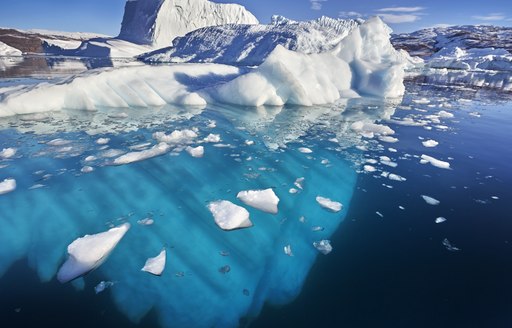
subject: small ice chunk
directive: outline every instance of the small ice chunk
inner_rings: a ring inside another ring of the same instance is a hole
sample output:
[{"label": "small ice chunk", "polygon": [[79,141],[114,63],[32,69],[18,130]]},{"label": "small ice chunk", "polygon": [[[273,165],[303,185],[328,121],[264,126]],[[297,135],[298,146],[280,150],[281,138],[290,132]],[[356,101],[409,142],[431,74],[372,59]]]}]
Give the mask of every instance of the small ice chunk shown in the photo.
[{"label": "small ice chunk", "polygon": [[81,172],[84,173],[89,173],[95,170],[94,169],[94,168],[90,166],[84,166],[83,168],[82,166]]},{"label": "small ice chunk", "polygon": [[102,292],[108,288],[114,285],[114,283],[109,281],[101,281],[94,289],[96,294],[98,294]]},{"label": "small ice chunk", "polygon": [[407,179],[401,176],[396,174],[390,173],[388,176],[389,179],[394,181],[398,181],[402,182],[407,180]]},{"label": "small ice chunk", "polygon": [[205,139],[204,137],[203,141],[211,143],[217,143],[221,142],[221,138],[219,134],[209,134]]},{"label": "small ice chunk", "polygon": [[429,104],[430,102],[431,101],[426,98],[422,98],[418,99],[414,99],[411,101],[417,104]]},{"label": "small ice chunk", "polygon": [[435,219],[435,223],[438,224],[442,223],[446,221],[446,218],[442,217],[439,217]]},{"label": "small ice chunk", "polygon": [[374,166],[370,165],[364,165],[363,169],[364,169],[365,172],[375,172],[376,170],[376,168]]},{"label": "small ice chunk", "polygon": [[204,148],[203,146],[193,147],[188,146],[185,150],[193,157],[198,158],[200,158],[204,156]]},{"label": "small ice chunk", "polygon": [[166,262],[166,252],[165,248],[155,257],[151,258],[147,259],[147,260],[144,266],[141,270],[142,271],[150,273],[157,276],[161,276],[164,270]]},{"label": "small ice chunk", "polygon": [[234,204],[232,202],[225,200],[220,200],[212,202],[208,205],[208,208],[212,214],[217,225],[222,229],[227,231],[236,229],[247,228],[253,226],[253,225],[249,218],[249,212],[244,208]]},{"label": "small ice chunk", "polygon": [[242,191],[237,194],[237,198],[241,201],[247,205],[268,213],[274,214],[278,214],[278,207],[279,199],[272,189],[269,188],[264,190],[254,190]]},{"label": "small ice chunk", "polygon": [[384,215],[378,211],[375,212],[379,217],[384,218]]},{"label": "small ice chunk", "polygon": [[130,164],[131,163],[141,161],[167,153],[170,149],[170,147],[167,143],[161,142],[150,149],[137,152],[131,152],[123,155],[115,159],[113,163],[116,165]]},{"label": "small ice chunk", "polygon": [[209,128],[215,128],[216,126],[216,121],[212,120],[210,120],[207,126]]},{"label": "small ice chunk", "polygon": [[228,265],[224,265],[226,266],[223,266],[219,268],[219,272],[225,274],[230,272],[231,270],[230,266]]},{"label": "small ice chunk", "polygon": [[35,184],[33,185],[27,189],[31,190],[38,189],[46,186],[43,184]]},{"label": "small ice chunk", "polygon": [[298,189],[303,190],[303,185],[305,178],[303,177],[299,178],[297,178],[294,183],[294,184]]},{"label": "small ice chunk", "polygon": [[152,225],[154,224],[154,220],[151,218],[146,218],[139,220],[136,222],[140,225],[142,225],[147,226]]},{"label": "small ice chunk", "polygon": [[424,147],[431,148],[436,147],[439,143],[437,141],[430,139],[428,140],[422,142],[422,143]]},{"label": "small ice chunk", "polygon": [[110,142],[110,138],[100,138],[96,140],[96,144],[101,145],[105,145],[109,143]]},{"label": "small ice chunk", "polygon": [[432,197],[425,195],[421,195],[421,196],[427,204],[432,205],[439,205],[440,203],[440,201]]},{"label": "small ice chunk", "polygon": [[299,150],[298,151],[302,153],[307,154],[313,153],[313,151],[309,148],[305,147],[301,147],[297,149]]},{"label": "small ice chunk", "polygon": [[390,136],[380,136],[379,139],[380,141],[388,143],[395,143],[399,141],[397,138]]},{"label": "small ice chunk", "polygon": [[405,210],[405,207],[401,206],[399,206],[397,207],[401,210]]},{"label": "small ice chunk", "polygon": [[300,191],[295,188],[290,188],[289,191],[290,194],[296,194]]},{"label": "small ice chunk", "polygon": [[446,169],[450,169],[450,163],[436,159],[436,158],[423,154],[422,153],[420,162],[421,164],[425,164],[429,163],[434,166],[439,168]]},{"label": "small ice chunk", "polygon": [[68,144],[72,142],[71,141],[59,138],[55,139],[54,139],[48,142],[47,141],[47,145],[52,146],[63,146]]},{"label": "small ice chunk", "polygon": [[6,194],[15,190],[16,188],[16,180],[11,178],[7,178],[9,179],[5,179],[1,182],[0,183],[0,195]]},{"label": "small ice chunk", "polygon": [[3,159],[7,159],[12,157],[16,155],[17,149],[13,148],[5,148],[1,151],[0,152],[0,158]]},{"label": "small ice chunk", "polygon": [[167,135],[163,132],[157,132],[153,133],[153,138],[160,143],[175,144],[188,144],[193,142],[196,137],[197,139],[197,133],[193,130],[185,129],[183,130],[176,130]]},{"label": "small ice chunk", "polygon": [[94,161],[97,159],[96,157],[91,155],[92,156],[87,156],[84,160],[85,162],[89,162]]},{"label": "small ice chunk", "polygon": [[246,140],[245,143],[248,147],[249,146],[254,145],[254,141],[250,140]]},{"label": "small ice chunk", "polygon": [[334,201],[330,200],[329,198],[325,198],[320,196],[317,196],[316,199],[320,206],[333,212],[338,212],[342,210],[343,206],[341,203]]},{"label": "small ice chunk", "polygon": [[62,265],[57,274],[57,278],[61,283],[65,283],[84,275],[100,266],[108,257],[123,237],[130,227],[130,223],[126,223],[108,230],[108,231],[92,235],[87,235],[77,239],[70,244],[67,249],[69,256],[65,263]]},{"label": "small ice chunk", "polygon": [[287,244],[289,245],[284,246],[284,253],[289,256],[293,256],[293,251],[292,253],[291,245]]},{"label": "small ice chunk", "polygon": [[451,242],[446,238],[445,238],[442,243],[445,246],[448,251],[455,252],[459,251],[461,250],[457,247],[451,244]]},{"label": "small ice chunk", "polygon": [[494,200],[499,200],[499,197],[497,196],[492,196],[490,197]]},{"label": "small ice chunk", "polygon": [[324,231],[324,227],[318,226],[314,226],[310,229],[314,232],[317,232]]},{"label": "small ice chunk", "polygon": [[315,242],[314,241],[313,245],[318,251],[325,255],[329,254],[332,250],[333,249],[330,243],[330,240],[323,240]]},{"label": "small ice chunk", "polygon": [[443,110],[443,111],[438,112],[438,116],[442,118],[453,118],[454,116],[453,114]]}]

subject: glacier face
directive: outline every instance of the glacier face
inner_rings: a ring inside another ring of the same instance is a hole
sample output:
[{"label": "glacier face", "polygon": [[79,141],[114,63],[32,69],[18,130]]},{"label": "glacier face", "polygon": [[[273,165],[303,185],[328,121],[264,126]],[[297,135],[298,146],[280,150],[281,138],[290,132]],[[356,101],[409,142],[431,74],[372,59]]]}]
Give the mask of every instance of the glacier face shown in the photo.
[{"label": "glacier face", "polygon": [[260,65],[274,49],[277,45],[281,45],[288,49],[307,54],[326,52],[332,50],[354,29],[362,23],[358,21],[335,19],[324,16],[316,20],[299,22],[290,20],[280,16],[273,16],[270,25],[236,25],[214,26],[198,29],[174,40],[172,46],[154,51],[139,57],[142,61],[151,63],[172,62],[208,62],[247,66]]},{"label": "glacier face", "polygon": [[220,4],[205,0],[134,0],[126,2],[123,20],[119,38],[125,40],[140,44],[148,44],[157,48],[169,46],[175,37],[182,36],[191,31],[202,27],[209,26],[231,24],[258,24],[256,17],[242,6],[235,4]]},{"label": "glacier face", "polygon": [[375,17],[358,26],[331,51],[319,54],[305,54],[289,50],[278,45],[259,67],[251,69],[219,64],[183,64],[168,66],[147,66],[97,70],[88,72],[58,83],[44,83],[0,92],[0,116],[69,109],[82,109],[93,110],[103,107],[116,107],[121,108],[155,106],[174,104],[204,106],[208,103],[223,103],[247,106],[260,106],[264,105],[279,106],[290,104],[308,106],[331,103],[342,97],[358,97],[362,95],[381,97],[400,97],[404,91],[403,79],[406,62],[402,53],[395,50],[389,42],[390,29],[379,18]]}]

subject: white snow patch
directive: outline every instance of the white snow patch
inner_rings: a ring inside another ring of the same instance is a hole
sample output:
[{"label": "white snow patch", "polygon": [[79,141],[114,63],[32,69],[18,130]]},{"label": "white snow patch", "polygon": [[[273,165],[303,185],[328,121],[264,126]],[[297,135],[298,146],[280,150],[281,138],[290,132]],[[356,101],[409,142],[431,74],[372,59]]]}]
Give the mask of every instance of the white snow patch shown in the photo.
[{"label": "white snow patch", "polygon": [[237,198],[241,201],[247,205],[268,213],[274,214],[278,214],[278,207],[279,199],[272,189],[269,188],[264,190],[254,190],[242,191],[237,194]]}]

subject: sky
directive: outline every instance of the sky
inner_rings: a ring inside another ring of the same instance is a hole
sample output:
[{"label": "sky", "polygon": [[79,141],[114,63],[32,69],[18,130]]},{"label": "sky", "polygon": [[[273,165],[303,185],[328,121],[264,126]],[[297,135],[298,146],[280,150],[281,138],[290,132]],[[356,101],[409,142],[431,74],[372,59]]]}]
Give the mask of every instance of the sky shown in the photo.
[{"label": "sky", "polygon": [[[431,0],[427,1],[411,0],[380,0],[376,1],[356,0],[215,0],[215,2],[242,4],[254,14],[262,23],[268,23],[272,14],[279,14],[295,20],[303,20],[314,19],[323,15],[338,18],[363,18],[378,15],[393,28],[395,32],[410,32],[418,29],[435,26],[474,24],[488,24],[504,26],[512,26],[512,0]],[[117,35],[120,28],[125,0],[3,0],[0,6],[0,27],[11,27],[21,29],[44,29],[66,31],[95,32],[110,35]]]}]

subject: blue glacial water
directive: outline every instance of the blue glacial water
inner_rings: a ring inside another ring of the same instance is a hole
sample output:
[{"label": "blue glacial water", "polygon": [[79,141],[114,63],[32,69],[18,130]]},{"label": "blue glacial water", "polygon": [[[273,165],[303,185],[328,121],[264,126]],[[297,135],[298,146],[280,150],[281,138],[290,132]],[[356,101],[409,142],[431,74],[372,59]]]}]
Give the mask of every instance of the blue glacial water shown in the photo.
[{"label": "blue glacial water", "polygon": [[[0,120],[0,148],[16,147],[16,156],[0,161],[0,179],[15,178],[17,190],[0,196],[0,327],[52,326],[94,327],[213,327],[245,326],[326,327],[509,327],[512,323],[512,258],[510,206],[512,119],[510,95],[483,90],[447,88],[409,83],[404,100],[387,102],[364,98],[323,107],[247,108],[212,106],[205,108],[101,109],[97,112],[70,111]],[[78,237],[106,230],[127,221],[133,226],[105,263],[98,269],[71,284],[59,284],[54,276],[66,257],[66,246]],[[278,215],[269,214],[248,207],[254,227],[228,232],[218,229],[206,205],[221,198],[242,205],[235,197],[240,190],[272,188],[280,199]],[[123,152],[145,149],[155,144],[152,133],[196,128],[198,136],[191,144],[205,146],[204,158],[193,158],[179,144],[167,154],[124,166],[111,166],[113,159]],[[140,271],[146,259],[155,256],[164,246],[168,251],[168,261],[163,275],[159,278]],[[355,131],[354,122],[386,125],[395,131],[396,142]],[[324,196],[344,204],[343,211],[334,214],[320,207],[314,197]],[[419,162],[422,153],[450,163],[450,171]],[[329,238],[334,249],[329,255],[321,255],[311,243]],[[114,285],[96,296],[93,288],[101,281],[112,281]],[[420,196],[425,194],[440,201],[439,206],[428,205]],[[216,143],[201,142],[210,134],[219,134],[221,141]],[[432,138],[439,146],[426,149],[421,142]],[[297,178],[304,178],[303,191],[293,184]],[[154,219],[152,226],[137,223],[144,218]],[[287,256],[282,248],[290,244],[294,256]],[[405,178],[405,182],[389,179],[389,173]],[[99,137],[111,139],[105,145],[96,143]],[[95,169],[88,174],[81,171],[85,165]],[[312,153],[299,152],[300,147],[310,148]],[[376,171],[363,170],[364,165],[371,165]],[[442,242],[446,239],[452,246],[451,250]],[[439,216],[447,221],[434,223]]]}]

